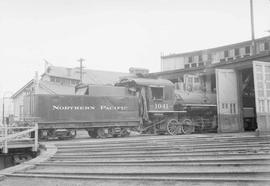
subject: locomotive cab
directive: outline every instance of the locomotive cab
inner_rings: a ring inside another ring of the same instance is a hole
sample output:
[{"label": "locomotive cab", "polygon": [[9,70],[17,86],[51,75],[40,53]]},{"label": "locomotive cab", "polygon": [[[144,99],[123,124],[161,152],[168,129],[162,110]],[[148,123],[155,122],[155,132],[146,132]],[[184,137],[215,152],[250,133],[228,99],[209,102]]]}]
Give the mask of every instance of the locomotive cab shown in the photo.
[{"label": "locomotive cab", "polygon": [[141,102],[145,102],[144,106],[147,108],[145,108],[149,113],[155,112],[159,112],[161,113],[167,111],[172,111],[174,110],[175,98],[174,87],[173,83],[168,80],[162,79],[157,79],[137,78],[131,78],[127,79],[124,79],[115,85],[117,86],[121,86],[128,87],[130,92],[130,94],[136,94]]},{"label": "locomotive cab", "polygon": [[173,86],[156,86],[150,85],[149,88],[149,93],[150,91],[149,98],[149,111],[166,111],[173,110],[173,106],[175,101],[174,91]]},{"label": "locomotive cab", "polygon": [[131,94],[136,94],[138,98],[139,104],[139,113],[143,123],[144,127],[144,131],[147,133],[153,133],[157,134],[159,133],[163,134],[168,131],[167,126],[168,121],[172,119],[178,121],[179,114],[186,111],[175,110],[176,98],[174,90],[174,86],[172,82],[168,80],[162,79],[135,78],[128,78],[120,81],[116,86],[124,86],[129,88]]}]

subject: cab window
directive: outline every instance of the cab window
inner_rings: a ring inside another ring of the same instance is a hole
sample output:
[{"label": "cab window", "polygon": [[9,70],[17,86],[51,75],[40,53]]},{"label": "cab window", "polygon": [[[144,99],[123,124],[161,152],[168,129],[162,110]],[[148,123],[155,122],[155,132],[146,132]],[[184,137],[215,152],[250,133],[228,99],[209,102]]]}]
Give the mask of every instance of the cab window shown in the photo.
[{"label": "cab window", "polygon": [[172,100],[173,98],[174,91],[173,88],[169,87],[166,87],[164,90],[164,100]]},{"label": "cab window", "polygon": [[161,87],[151,87],[152,97],[154,100],[162,100],[163,98],[163,88]]}]

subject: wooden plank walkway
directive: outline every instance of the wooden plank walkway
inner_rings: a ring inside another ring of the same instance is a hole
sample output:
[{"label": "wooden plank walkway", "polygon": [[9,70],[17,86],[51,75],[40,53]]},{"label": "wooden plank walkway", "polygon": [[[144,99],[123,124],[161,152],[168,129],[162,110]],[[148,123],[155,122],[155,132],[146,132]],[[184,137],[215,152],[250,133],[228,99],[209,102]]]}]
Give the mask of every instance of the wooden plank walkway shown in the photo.
[{"label": "wooden plank walkway", "polygon": [[[9,150],[12,149],[29,148],[33,148],[35,147],[35,143],[34,139],[28,138],[22,138],[24,139],[20,139],[9,141],[8,142],[8,148]],[[0,146],[0,153],[3,153],[3,143],[1,143]],[[1,138],[0,140],[1,142]]]},{"label": "wooden plank walkway", "polygon": [[[32,147],[33,151],[37,152],[38,148],[38,126],[36,123],[35,126],[31,127],[12,127],[4,125],[3,127],[0,127],[0,152],[3,153],[7,154],[9,149],[27,148]],[[32,132],[34,132],[34,138],[30,138]]]},{"label": "wooden plank walkway", "polygon": [[26,185],[42,185],[46,186],[59,185],[78,185],[76,186],[90,185],[187,185],[270,185],[270,135],[258,136],[253,133],[242,133],[240,134],[208,134],[192,135],[170,136],[141,136],[124,138],[102,139],[92,139],[88,138],[63,141],[50,142],[44,143],[48,150],[44,154],[39,157],[21,165],[17,168],[15,167],[0,172],[6,178],[1,181],[0,184],[14,186],[23,183]]}]

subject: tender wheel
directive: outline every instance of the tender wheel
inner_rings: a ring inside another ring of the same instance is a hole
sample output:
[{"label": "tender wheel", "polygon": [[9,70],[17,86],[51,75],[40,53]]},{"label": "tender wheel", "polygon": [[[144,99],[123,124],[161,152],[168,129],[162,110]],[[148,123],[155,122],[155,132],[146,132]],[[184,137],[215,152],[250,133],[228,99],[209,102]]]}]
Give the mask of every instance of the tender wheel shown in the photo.
[{"label": "tender wheel", "polygon": [[76,130],[70,130],[70,132],[71,138],[75,138],[77,134]]},{"label": "tender wheel", "polygon": [[97,131],[97,136],[100,138],[107,138],[107,135],[109,134],[106,133],[104,128],[98,128]]},{"label": "tender wheel", "polygon": [[44,140],[48,140],[48,135],[49,137],[48,130],[39,130],[38,133],[38,138]]},{"label": "tender wheel", "polygon": [[122,129],[120,133],[121,138],[122,137],[126,137],[130,135],[130,132],[126,129]]},{"label": "tender wheel", "polygon": [[184,119],[182,123],[182,132],[185,134],[189,134],[193,132],[194,132],[194,127],[195,127],[190,119]]},{"label": "tender wheel", "polygon": [[167,123],[167,129],[168,133],[172,135],[176,135],[181,134],[181,124],[175,119],[170,119]]},{"label": "tender wheel", "polygon": [[97,132],[94,130],[95,131],[89,130],[88,131],[88,135],[93,138],[97,138]]}]

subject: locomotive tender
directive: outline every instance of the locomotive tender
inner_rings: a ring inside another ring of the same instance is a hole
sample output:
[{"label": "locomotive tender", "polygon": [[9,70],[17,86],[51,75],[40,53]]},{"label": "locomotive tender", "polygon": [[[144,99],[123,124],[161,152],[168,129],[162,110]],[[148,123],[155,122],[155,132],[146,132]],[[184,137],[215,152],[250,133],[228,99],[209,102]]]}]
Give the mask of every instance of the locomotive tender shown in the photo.
[{"label": "locomotive tender", "polygon": [[121,79],[122,80],[114,86],[94,85],[86,85],[80,84],[75,87],[75,95],[44,95],[38,94],[26,96],[24,100],[24,113],[25,117],[34,118],[39,127],[39,137],[45,139],[52,137],[64,138],[69,137],[75,137],[77,129],[84,129],[88,131],[89,136],[101,138],[121,136],[125,136],[129,135],[130,131],[137,131],[141,133],[162,134],[169,134],[174,135],[182,133],[189,133],[194,132],[195,126],[192,120],[188,118],[183,106],[176,97],[174,84],[168,80],[162,79],[134,78]]}]

